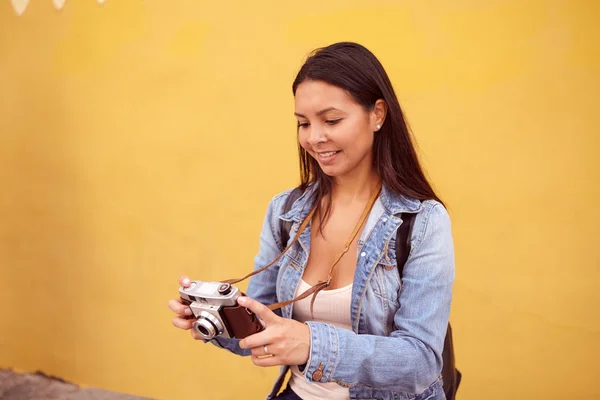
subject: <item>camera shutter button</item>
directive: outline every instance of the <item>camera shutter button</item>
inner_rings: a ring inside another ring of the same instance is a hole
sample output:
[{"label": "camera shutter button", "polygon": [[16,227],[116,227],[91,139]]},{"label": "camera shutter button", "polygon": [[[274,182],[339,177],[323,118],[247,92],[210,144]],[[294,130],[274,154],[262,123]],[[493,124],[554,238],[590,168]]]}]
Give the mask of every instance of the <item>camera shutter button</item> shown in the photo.
[{"label": "camera shutter button", "polygon": [[230,293],[232,289],[231,284],[227,283],[223,283],[225,284],[221,284],[218,288],[218,293],[222,295],[226,295]]}]

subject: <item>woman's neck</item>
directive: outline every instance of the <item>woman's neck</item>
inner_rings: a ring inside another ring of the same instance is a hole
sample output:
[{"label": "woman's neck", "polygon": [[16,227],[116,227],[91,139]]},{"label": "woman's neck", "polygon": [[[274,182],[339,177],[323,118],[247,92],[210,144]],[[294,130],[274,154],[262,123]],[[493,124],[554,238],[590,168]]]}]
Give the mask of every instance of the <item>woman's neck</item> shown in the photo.
[{"label": "woman's neck", "polygon": [[358,201],[368,201],[368,200],[377,186],[380,180],[374,169],[371,168],[360,171],[355,171],[354,173],[343,176],[336,177],[333,181],[332,190],[332,200],[339,201],[343,203]]}]

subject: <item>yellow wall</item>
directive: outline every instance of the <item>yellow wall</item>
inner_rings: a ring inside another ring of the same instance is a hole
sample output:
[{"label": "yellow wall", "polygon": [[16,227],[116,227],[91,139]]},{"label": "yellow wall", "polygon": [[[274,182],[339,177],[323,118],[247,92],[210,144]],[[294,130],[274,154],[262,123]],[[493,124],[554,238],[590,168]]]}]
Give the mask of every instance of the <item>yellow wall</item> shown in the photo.
[{"label": "yellow wall", "polygon": [[164,399],[214,399],[263,398],[277,370],[254,368],[249,361],[198,343],[171,326],[167,300],[175,297],[180,273],[207,280],[237,277],[251,270],[263,214],[272,195],[296,183],[297,168],[291,83],[307,51],[338,40],[357,40],[373,50],[386,66],[418,139],[426,167],[450,208],[454,224],[458,272],[453,313],[458,362],[465,375],[460,400],[597,398],[600,363],[599,219],[598,104],[600,89],[600,3],[596,1],[382,1],[376,2],[344,1],[107,1],[102,7],[93,1],[68,1],[62,13],[53,9],[50,0],[33,2],[22,17],[17,17],[6,0],[1,0],[0,13],[0,367],[45,371],[82,384]]}]

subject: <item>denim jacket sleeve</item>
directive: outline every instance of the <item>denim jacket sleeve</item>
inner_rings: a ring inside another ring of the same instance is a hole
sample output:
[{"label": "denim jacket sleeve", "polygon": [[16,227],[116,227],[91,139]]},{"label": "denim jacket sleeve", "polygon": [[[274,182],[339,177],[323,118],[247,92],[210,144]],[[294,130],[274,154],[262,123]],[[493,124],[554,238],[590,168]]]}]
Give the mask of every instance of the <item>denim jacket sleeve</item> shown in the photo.
[{"label": "denim jacket sleeve", "polygon": [[[284,205],[286,196],[290,191],[286,191],[274,197],[269,204],[260,235],[259,251],[254,260],[254,271],[267,265],[271,262],[280,254],[279,217]],[[266,305],[272,304],[277,302],[276,295],[276,288],[277,276],[279,269],[279,265],[275,264],[266,270],[250,278],[246,295]],[[244,356],[248,356],[252,353],[250,349],[241,349],[239,346],[239,339],[229,338],[217,337],[209,341],[218,347],[224,348],[236,354]],[[280,310],[276,310],[275,313],[281,315]]]},{"label": "denim jacket sleeve", "polygon": [[414,393],[420,393],[440,376],[442,365],[442,351],[449,317],[454,277],[454,252],[450,220],[445,208],[438,202],[426,202],[425,207],[416,217],[412,238],[412,250],[404,268],[400,298],[401,306],[394,315],[395,330],[388,337],[365,334],[357,334],[349,330],[336,328],[329,324],[309,321],[311,344],[309,360],[303,372],[307,381],[314,381],[313,374],[319,368],[322,374],[314,374],[322,382],[337,382],[345,386],[362,385],[380,389]]}]

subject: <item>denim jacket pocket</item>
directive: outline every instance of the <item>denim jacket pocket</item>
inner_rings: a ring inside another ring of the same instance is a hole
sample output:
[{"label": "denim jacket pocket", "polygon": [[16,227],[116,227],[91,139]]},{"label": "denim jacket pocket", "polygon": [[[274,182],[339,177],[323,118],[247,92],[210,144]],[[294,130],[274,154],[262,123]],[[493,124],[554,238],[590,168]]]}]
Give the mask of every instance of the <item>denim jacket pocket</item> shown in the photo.
[{"label": "denim jacket pocket", "polygon": [[399,295],[400,281],[396,266],[385,262],[380,262],[376,267],[372,281],[373,290],[380,302],[381,306],[382,315],[385,328],[385,335],[389,335],[394,329],[394,316],[399,306]]},{"label": "denim jacket pocket", "polygon": [[297,270],[300,270],[302,256],[301,251],[302,251],[299,243],[295,243],[288,251],[284,253],[281,261],[281,265],[288,264]]},{"label": "denim jacket pocket", "polygon": [[288,265],[299,271],[300,271],[300,262],[295,258],[287,254],[285,255],[284,255],[281,262],[281,266],[284,267]]},{"label": "denim jacket pocket", "polygon": [[401,281],[397,266],[395,248],[395,237],[391,237],[385,245],[382,256],[379,261],[375,271],[375,276],[377,283],[377,288],[374,289],[377,295],[381,296],[382,299],[387,301],[389,305],[395,308],[397,307],[399,300],[399,293],[401,285]]}]

